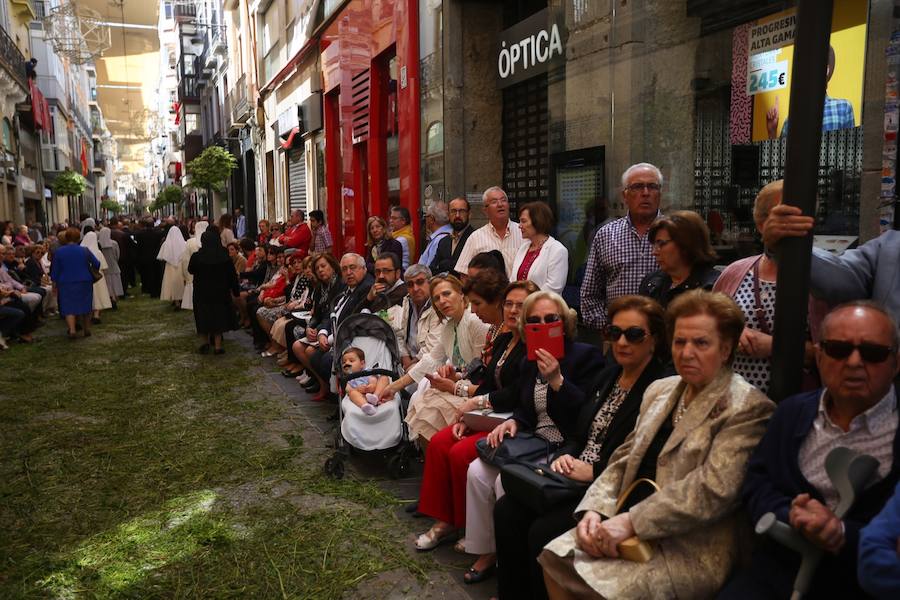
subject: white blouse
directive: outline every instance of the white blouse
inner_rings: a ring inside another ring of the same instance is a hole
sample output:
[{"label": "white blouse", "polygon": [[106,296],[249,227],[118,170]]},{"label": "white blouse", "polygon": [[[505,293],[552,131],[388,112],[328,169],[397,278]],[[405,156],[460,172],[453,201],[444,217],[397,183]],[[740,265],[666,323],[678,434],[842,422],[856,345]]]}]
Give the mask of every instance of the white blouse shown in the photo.
[{"label": "white blouse", "polygon": [[467,307],[458,325],[449,319],[443,326],[440,336],[440,342],[435,347],[410,369],[408,373],[414,381],[419,382],[425,374],[433,373],[441,366],[449,363],[453,355],[454,341],[458,344],[460,356],[467,363],[480,356],[486,341],[486,337],[490,326],[482,321]]}]

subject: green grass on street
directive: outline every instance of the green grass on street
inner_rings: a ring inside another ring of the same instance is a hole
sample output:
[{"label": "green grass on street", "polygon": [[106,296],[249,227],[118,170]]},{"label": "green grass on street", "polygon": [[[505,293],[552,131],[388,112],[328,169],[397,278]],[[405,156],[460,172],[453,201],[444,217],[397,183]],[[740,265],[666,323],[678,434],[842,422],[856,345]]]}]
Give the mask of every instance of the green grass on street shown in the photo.
[{"label": "green grass on street", "polygon": [[254,358],[231,343],[225,356],[199,356],[190,311],[174,311],[159,301],[140,299],[123,301],[119,311],[108,311],[90,339],[67,340],[57,318],[38,331],[36,345],[17,345],[0,356],[0,598],[213,597],[339,598],[376,574],[397,569],[423,581],[431,559],[410,556],[402,546],[406,531],[393,513],[397,500],[374,484],[352,480],[334,481],[321,474],[321,456],[304,446],[303,420],[289,411],[284,397],[267,391]]}]

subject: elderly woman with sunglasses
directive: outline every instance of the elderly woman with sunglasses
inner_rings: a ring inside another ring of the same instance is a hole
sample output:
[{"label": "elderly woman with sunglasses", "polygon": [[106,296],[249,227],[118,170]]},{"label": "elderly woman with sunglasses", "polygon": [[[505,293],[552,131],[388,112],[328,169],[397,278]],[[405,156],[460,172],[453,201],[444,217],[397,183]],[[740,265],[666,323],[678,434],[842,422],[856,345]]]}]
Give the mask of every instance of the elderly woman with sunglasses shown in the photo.
[{"label": "elderly woman with sunglasses", "polygon": [[[536,361],[526,361],[521,370],[520,383],[521,396],[512,417],[491,431],[486,438],[488,446],[495,449],[508,438],[514,437],[520,432],[530,432],[546,442],[549,453],[554,452],[576,437],[578,417],[585,399],[584,391],[589,381],[605,365],[602,353],[598,347],[574,341],[577,322],[576,314],[557,293],[541,291],[530,295],[525,301],[519,320],[520,335],[524,336],[525,324],[563,322],[565,334],[564,357],[558,360],[549,351],[539,348],[535,351]],[[496,555],[493,516],[494,505],[497,498],[503,495],[498,469],[479,459],[472,462],[467,473],[466,502],[466,528],[465,551],[480,556],[464,576],[465,583],[477,583],[489,577],[495,571]]]},{"label": "elderly woman with sunglasses", "polygon": [[[737,562],[739,494],[750,455],[762,436],[775,404],[729,368],[745,321],[739,308],[726,295],[693,289],[678,296],[668,308],[666,318],[674,364],[678,375],[656,381],[646,389],[635,429],[609,459],[608,466],[587,491],[574,513],[578,526],[550,542],[539,558],[550,598],[709,598],[716,594]],[[647,494],[633,494],[635,486],[646,482],[654,490]]]},{"label": "elderly woman with sunglasses", "polygon": [[576,435],[557,451],[550,463],[550,469],[576,481],[585,483],[583,488],[573,488],[572,495],[542,514],[537,512],[513,492],[509,492],[497,501],[494,512],[498,559],[498,590],[500,599],[546,598],[542,572],[537,559],[545,544],[572,527],[572,514],[590,483],[603,472],[612,453],[633,430],[645,390],[651,383],[671,372],[663,366],[666,342],[664,312],[658,303],[643,296],[622,296],[610,303],[608,312],[610,323],[606,331],[606,338],[610,343],[615,363],[594,376],[583,392],[575,387],[570,393],[585,398],[577,422]]}]

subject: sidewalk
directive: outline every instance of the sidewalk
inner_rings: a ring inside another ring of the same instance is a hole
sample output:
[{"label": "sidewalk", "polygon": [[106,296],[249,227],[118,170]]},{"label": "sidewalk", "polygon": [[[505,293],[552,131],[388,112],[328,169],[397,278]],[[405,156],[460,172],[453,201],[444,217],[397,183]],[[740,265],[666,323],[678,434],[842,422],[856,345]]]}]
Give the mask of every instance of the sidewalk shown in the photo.
[{"label": "sidewalk", "polygon": [[[464,584],[463,575],[476,557],[456,553],[450,544],[444,544],[429,554],[440,568],[430,573],[428,585],[420,586],[405,573],[387,572],[364,582],[352,593],[345,594],[345,598],[379,600],[417,598],[443,598],[455,600],[486,600],[496,595],[496,577],[477,585]],[[331,456],[337,421],[333,419],[336,409],[336,404],[312,402],[301,386],[292,379],[285,378],[277,371],[274,359],[258,358],[261,375],[267,382],[266,388],[277,389],[284,397],[288,412],[294,420],[303,420],[303,432],[316,432],[312,435],[304,433],[304,448],[321,453],[323,466],[325,458]],[[417,500],[423,463],[414,461],[410,477],[397,480],[389,478],[385,467],[377,457],[357,455],[345,461],[346,471],[344,478],[359,477],[373,482],[405,503],[397,508],[395,512],[398,518],[410,531],[403,545],[410,555],[422,555],[415,550],[414,542],[415,536],[427,530],[432,521],[428,518],[409,515],[404,509],[407,503]],[[256,356],[250,336],[243,331],[229,333],[225,338]]]}]

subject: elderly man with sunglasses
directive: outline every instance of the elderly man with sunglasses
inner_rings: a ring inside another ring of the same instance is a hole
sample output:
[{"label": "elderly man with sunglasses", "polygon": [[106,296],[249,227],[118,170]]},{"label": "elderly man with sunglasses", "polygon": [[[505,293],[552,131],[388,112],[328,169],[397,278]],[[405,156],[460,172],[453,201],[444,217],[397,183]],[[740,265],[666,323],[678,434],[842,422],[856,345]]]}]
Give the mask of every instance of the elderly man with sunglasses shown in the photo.
[{"label": "elderly man with sunglasses", "polygon": [[639,163],[629,167],[622,175],[622,196],[628,211],[625,216],[606,224],[597,231],[592,241],[580,294],[580,310],[583,321],[591,328],[601,331],[608,325],[607,309],[610,302],[621,296],[637,294],[641,283],[645,276],[659,269],[648,234],[651,224],[660,214],[659,210],[663,175],[657,167],[648,163]]},{"label": "elderly man with sunglasses", "polygon": [[[825,389],[792,396],[779,405],[751,459],[742,492],[744,503],[754,523],[769,511],[825,551],[809,592],[810,597],[856,598],[865,596],[857,583],[856,564],[860,529],[876,515],[891,496],[900,476],[900,443],[896,392],[892,381],[900,369],[897,322],[880,305],[867,301],[857,301],[837,307],[824,319],[816,359]],[[789,598],[799,563],[799,555],[767,538],[756,550],[749,569],[736,575],[721,593],[720,598]],[[833,512],[840,499],[824,468],[827,453],[840,446],[875,457],[879,463],[877,472],[842,521]]]}]

